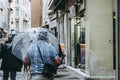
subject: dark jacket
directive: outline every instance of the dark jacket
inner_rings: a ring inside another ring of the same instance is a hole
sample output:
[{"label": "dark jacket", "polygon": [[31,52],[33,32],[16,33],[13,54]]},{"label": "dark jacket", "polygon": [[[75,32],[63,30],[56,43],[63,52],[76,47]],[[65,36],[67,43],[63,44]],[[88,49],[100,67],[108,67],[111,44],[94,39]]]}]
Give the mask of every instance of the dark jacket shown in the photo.
[{"label": "dark jacket", "polygon": [[9,46],[8,42],[7,44],[3,45],[2,46],[0,57],[2,58],[1,70],[12,71],[21,71],[22,65],[22,61],[20,60],[11,53],[12,51],[12,46]]}]

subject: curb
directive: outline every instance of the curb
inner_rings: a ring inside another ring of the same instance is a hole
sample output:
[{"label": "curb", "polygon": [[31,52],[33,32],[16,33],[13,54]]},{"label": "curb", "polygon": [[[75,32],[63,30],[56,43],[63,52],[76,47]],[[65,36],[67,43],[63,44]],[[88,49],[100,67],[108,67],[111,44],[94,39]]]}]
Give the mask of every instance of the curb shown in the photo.
[{"label": "curb", "polygon": [[66,68],[68,68],[77,73],[84,77],[85,80],[115,80],[115,76],[91,76],[84,72],[79,69],[77,69],[67,65],[66,66],[65,64]]},{"label": "curb", "polygon": [[86,73],[81,71],[80,69],[76,69],[72,67],[65,65],[65,66],[73,71],[77,72],[78,73],[84,77],[87,78],[91,77],[90,76],[86,74]]}]

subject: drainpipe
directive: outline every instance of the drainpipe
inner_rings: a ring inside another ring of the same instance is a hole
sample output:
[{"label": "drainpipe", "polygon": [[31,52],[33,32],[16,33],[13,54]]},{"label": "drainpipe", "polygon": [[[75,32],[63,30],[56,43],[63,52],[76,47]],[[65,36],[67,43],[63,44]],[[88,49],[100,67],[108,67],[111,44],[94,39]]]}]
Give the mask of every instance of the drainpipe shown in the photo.
[{"label": "drainpipe", "polygon": [[119,36],[120,28],[118,27],[119,25],[119,21],[118,16],[119,18],[118,13],[119,15],[118,8],[119,8],[118,5],[119,4],[118,0],[115,0],[115,9],[116,15],[115,13],[116,17],[116,24],[115,28],[116,34],[115,32],[116,37],[115,35],[116,39],[116,80],[119,80],[119,56],[120,50],[119,52],[120,40],[119,42],[120,38]]}]

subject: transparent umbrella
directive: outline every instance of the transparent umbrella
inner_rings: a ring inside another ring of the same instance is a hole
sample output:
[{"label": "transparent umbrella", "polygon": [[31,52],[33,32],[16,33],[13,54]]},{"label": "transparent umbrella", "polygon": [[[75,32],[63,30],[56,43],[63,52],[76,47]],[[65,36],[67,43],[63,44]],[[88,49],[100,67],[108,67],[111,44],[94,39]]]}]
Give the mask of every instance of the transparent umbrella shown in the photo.
[{"label": "transparent umbrella", "polygon": [[12,51],[13,55],[14,55],[21,60],[23,60],[26,53],[26,51],[29,47],[35,40],[31,40],[36,38],[33,38],[33,36],[31,36],[31,34],[34,35],[36,34],[28,33],[19,33],[19,34],[15,36],[12,42]]},{"label": "transparent umbrella", "polygon": [[[58,40],[50,30],[44,28],[40,28],[37,33],[38,33],[38,37],[42,36],[46,38],[47,38],[47,42],[53,45],[58,52],[59,50]],[[46,35],[42,35],[45,33],[46,33]],[[38,41],[39,41],[39,40],[38,39]]]},{"label": "transparent umbrella", "polygon": [[[59,50],[58,41],[56,37],[47,29],[43,28],[40,28],[37,32],[33,32],[21,33],[15,36],[12,42],[12,51],[13,55],[14,55],[20,59],[20,60],[24,60],[25,54],[26,56],[27,49],[31,48],[29,47],[33,45],[31,44],[35,44],[37,41],[41,41],[38,39],[41,38],[40,36],[42,36],[43,39],[43,37],[47,39],[47,42],[53,45],[58,52]],[[45,34],[47,35],[44,35]]]}]

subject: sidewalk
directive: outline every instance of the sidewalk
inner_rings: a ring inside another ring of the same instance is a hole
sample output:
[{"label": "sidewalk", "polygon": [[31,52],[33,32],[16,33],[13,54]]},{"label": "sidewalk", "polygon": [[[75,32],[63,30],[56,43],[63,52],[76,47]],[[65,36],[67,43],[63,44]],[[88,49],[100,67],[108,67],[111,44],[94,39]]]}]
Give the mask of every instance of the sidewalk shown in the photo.
[{"label": "sidewalk", "polygon": [[[18,80],[24,80],[24,74],[22,72],[18,72],[16,78]],[[2,80],[3,74],[2,70],[1,72],[0,70],[0,80]],[[9,80],[10,80],[10,79],[9,78]]]},{"label": "sidewalk", "polygon": [[59,69],[57,71],[57,77],[56,75],[55,80],[85,80],[83,76],[78,73],[76,73],[76,72],[72,70],[67,67],[65,68],[59,67]]},{"label": "sidewalk", "polygon": [[76,73],[77,73],[83,77],[84,79],[85,80],[115,80],[115,76],[89,76],[87,73],[86,74],[84,70],[75,68],[68,66],[66,66],[67,68],[75,72]]},{"label": "sidewalk", "polygon": [[[66,67],[67,68],[60,67],[57,71],[57,77],[56,75],[54,80],[85,80],[84,77],[72,70]],[[23,72],[18,72],[17,75],[16,79],[19,80],[24,80],[25,76]],[[2,79],[3,74],[1,70],[0,72],[0,80],[2,80]],[[10,79],[9,78],[9,80],[10,80]]]},{"label": "sidewalk", "polygon": [[[111,78],[107,78],[107,79],[103,77],[104,78],[100,78],[87,75],[85,72],[79,69],[74,68],[66,65],[65,68],[60,66],[58,70],[57,71],[57,77],[56,75],[54,80],[114,80],[116,79],[112,79],[115,77]],[[23,72],[18,72],[17,75],[16,79],[19,80],[24,80],[25,76]],[[2,80],[2,75],[3,77],[2,71],[0,71],[0,80]]]}]

